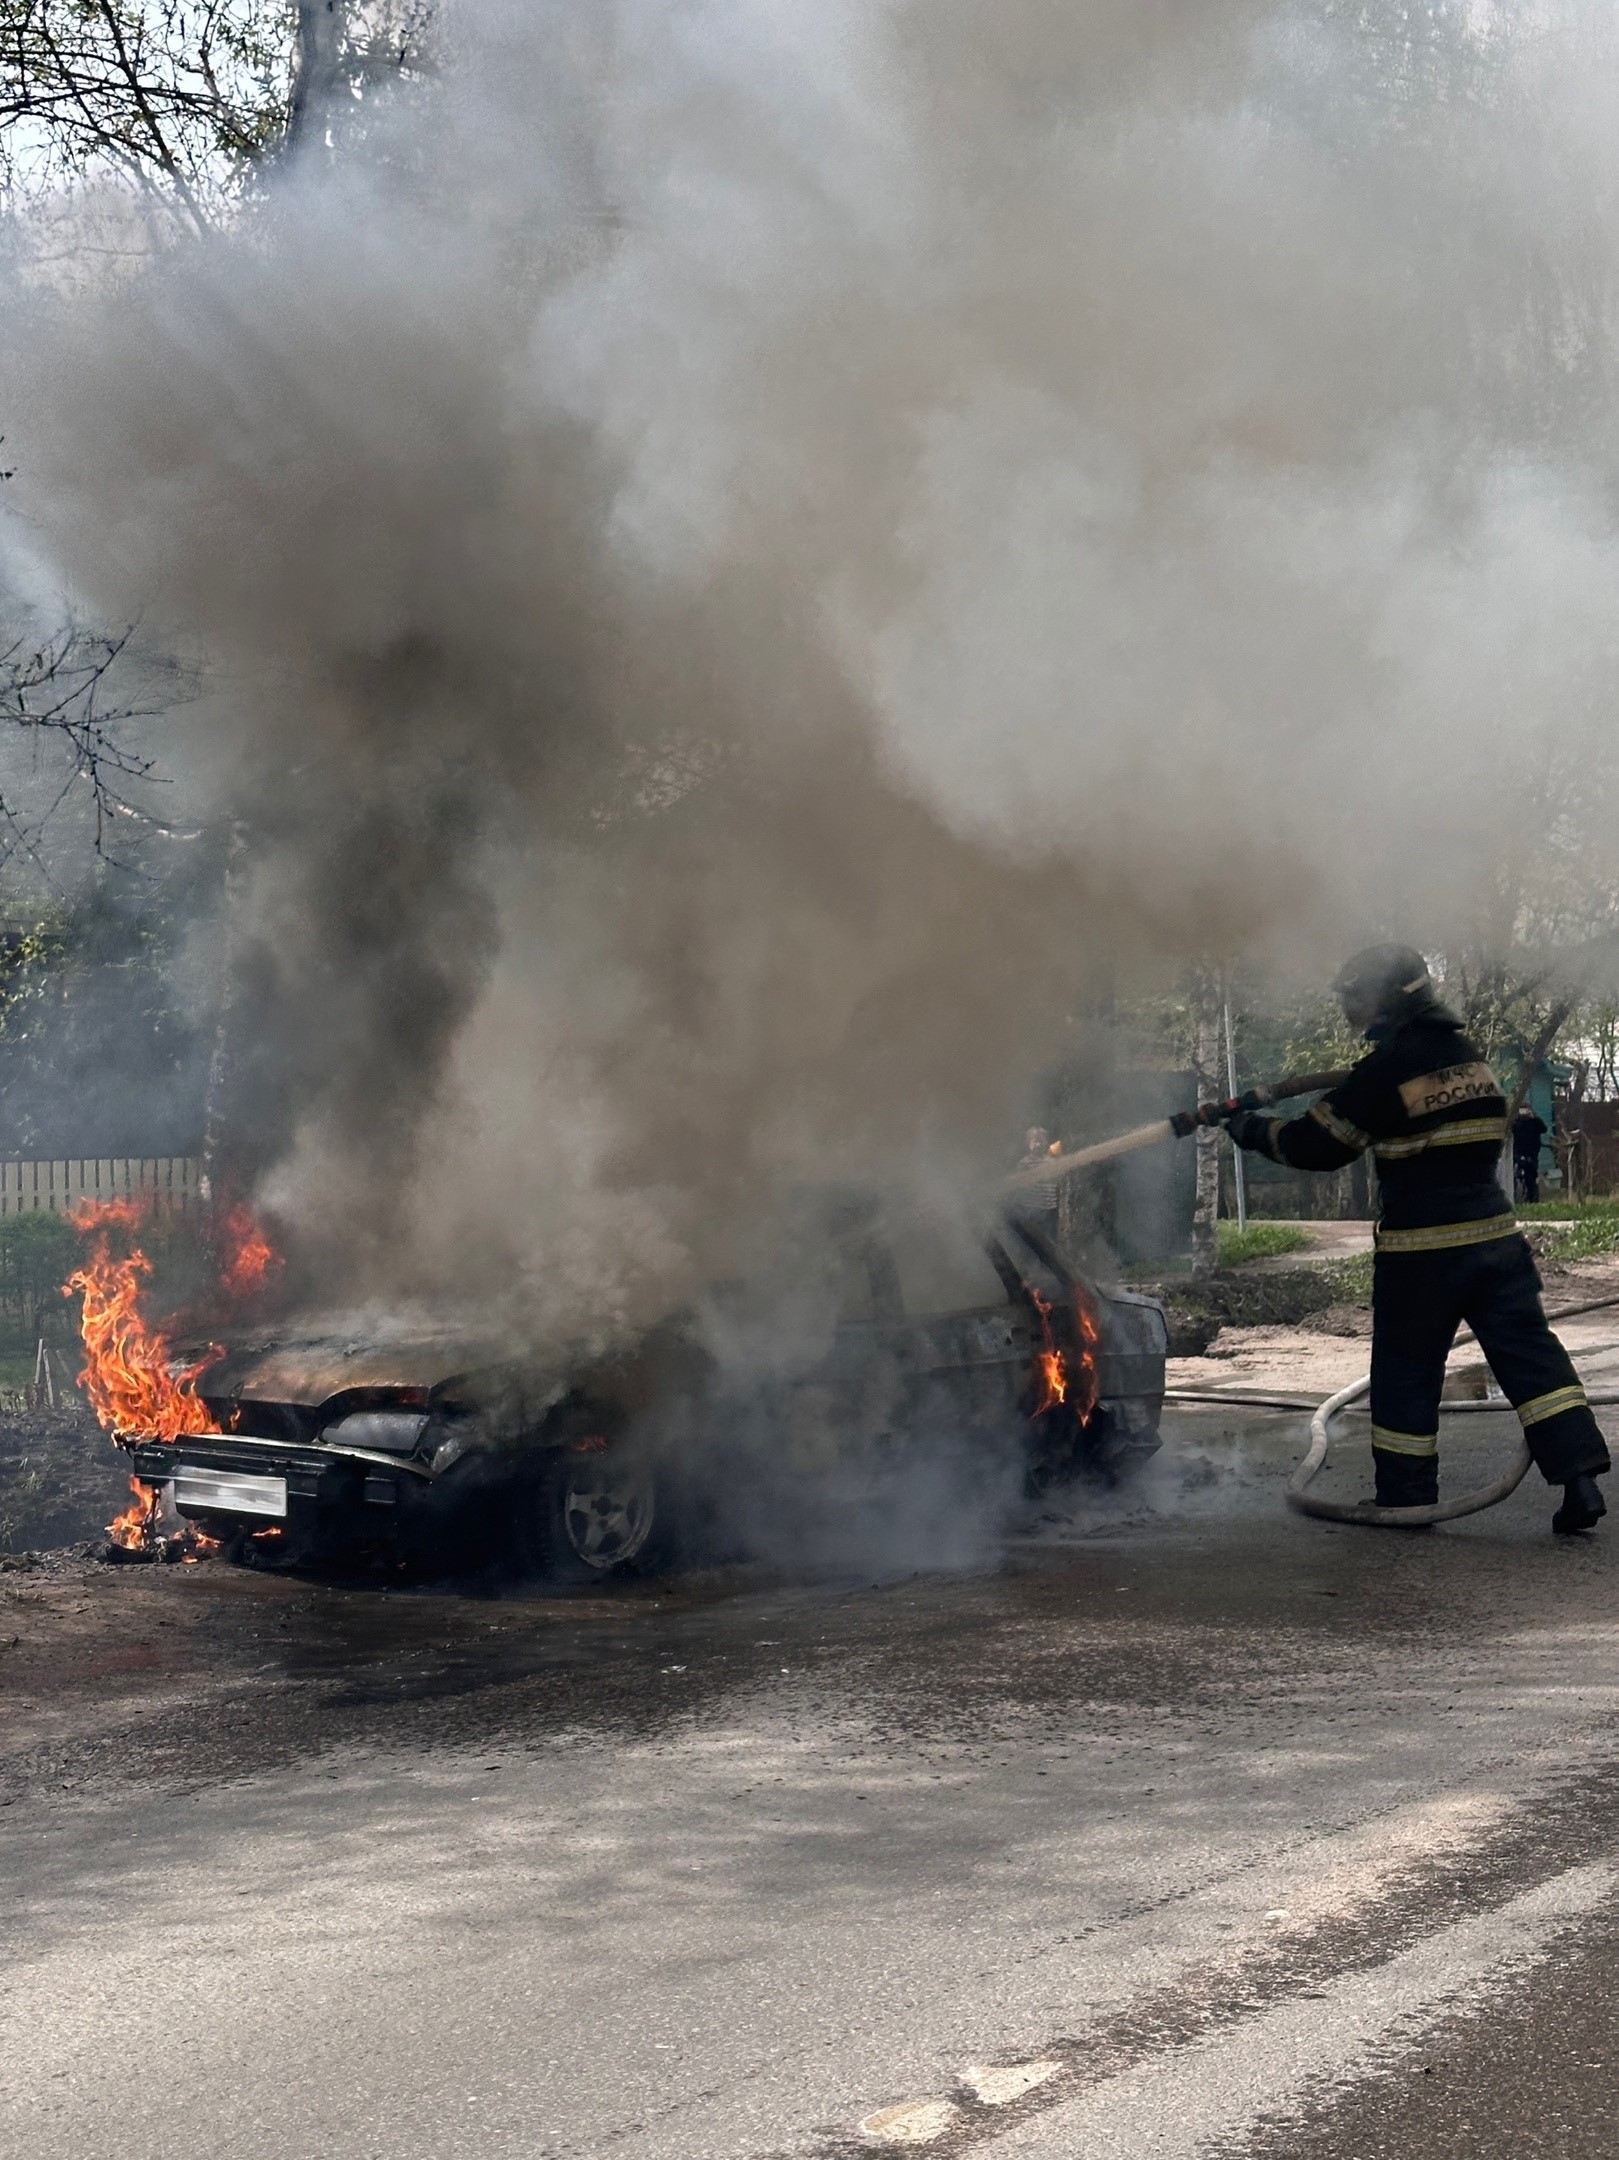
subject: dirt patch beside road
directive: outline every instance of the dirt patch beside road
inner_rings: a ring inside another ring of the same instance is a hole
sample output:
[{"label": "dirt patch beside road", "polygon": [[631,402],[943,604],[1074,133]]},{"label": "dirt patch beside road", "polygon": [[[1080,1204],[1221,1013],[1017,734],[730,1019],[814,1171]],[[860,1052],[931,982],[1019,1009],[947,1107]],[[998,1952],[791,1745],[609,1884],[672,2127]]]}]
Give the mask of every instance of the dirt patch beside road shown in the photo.
[{"label": "dirt patch beside road", "polygon": [[[1220,1325],[1200,1354],[1173,1356],[1168,1363],[1171,1388],[1258,1389],[1328,1395],[1367,1371],[1371,1322],[1369,1303],[1324,1302],[1296,1320]],[[1546,1304],[1550,1310],[1619,1294],[1619,1255],[1609,1255],[1570,1267],[1542,1266]],[[1619,1305],[1559,1324],[1559,1331],[1577,1362],[1601,1343],[1619,1339]],[[1477,1351],[1465,1346],[1454,1363],[1477,1361]],[[1596,1376],[1613,1385],[1611,1370]],[[1313,1271],[1306,1265],[1292,1272],[1306,1276]],[[1214,1278],[1217,1285],[1233,1278]]]},{"label": "dirt patch beside road", "polygon": [[49,1549],[92,1539],[129,1501],[129,1461],[101,1433],[87,1407],[75,1399],[57,1411],[14,1413],[0,1418],[0,1554]]}]

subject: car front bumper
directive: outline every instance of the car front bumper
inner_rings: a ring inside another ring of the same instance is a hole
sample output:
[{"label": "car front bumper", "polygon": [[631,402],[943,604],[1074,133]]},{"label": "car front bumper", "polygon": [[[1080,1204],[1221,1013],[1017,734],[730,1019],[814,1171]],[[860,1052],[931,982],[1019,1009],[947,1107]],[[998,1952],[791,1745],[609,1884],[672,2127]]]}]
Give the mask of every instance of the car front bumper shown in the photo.
[{"label": "car front bumper", "polygon": [[271,1529],[281,1529],[289,1551],[308,1556],[336,1552],[350,1545],[386,1543],[403,1549],[440,1544],[456,1513],[450,1494],[423,1464],[357,1452],[227,1435],[138,1442],[133,1451],[133,1474],[144,1483],[164,1489],[175,1511],[211,1536],[224,1538]]}]

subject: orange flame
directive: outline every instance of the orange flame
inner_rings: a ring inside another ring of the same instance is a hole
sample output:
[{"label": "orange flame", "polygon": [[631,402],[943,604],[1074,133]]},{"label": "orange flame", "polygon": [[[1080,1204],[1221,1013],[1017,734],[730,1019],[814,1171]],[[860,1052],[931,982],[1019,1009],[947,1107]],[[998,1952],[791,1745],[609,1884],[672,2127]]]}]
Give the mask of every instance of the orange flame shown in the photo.
[{"label": "orange flame", "polygon": [[1064,1404],[1067,1400],[1068,1378],[1064,1352],[1056,1345],[1051,1326],[1051,1303],[1031,1286],[1029,1292],[1039,1320],[1042,1342],[1038,1358],[1041,1395],[1031,1415],[1038,1417]]},{"label": "orange flame", "polygon": [[[133,1200],[83,1204],[72,1216],[75,1226],[92,1234],[91,1256],[63,1285],[63,1295],[81,1297],[80,1328],[86,1357],[79,1380],[103,1429],[116,1436],[124,1433],[171,1441],[183,1435],[221,1431],[197,1392],[197,1380],[223,1353],[216,1350],[193,1366],[173,1370],[170,1341],[162,1330],[150,1327],[139,1310],[140,1293],[152,1272],[152,1261],[137,1245],[120,1258],[111,1251],[111,1231],[134,1229],[143,1211]],[[108,1527],[113,1542],[140,1550],[152,1542],[157,1490],[132,1477],[130,1482],[136,1503]]]},{"label": "orange flame", "polygon": [[130,1489],[135,1498],[132,1507],[115,1517],[107,1527],[107,1536],[112,1543],[127,1550],[141,1551],[153,1542],[153,1527],[158,1499],[157,1490],[130,1476]]},{"label": "orange flame", "polygon": [[232,1301],[243,1300],[262,1288],[269,1276],[282,1265],[281,1258],[247,1206],[238,1203],[227,1211],[220,1221],[221,1287]]},{"label": "orange flame", "polygon": [[1099,1396],[1100,1380],[1097,1353],[1102,1339],[1099,1320],[1083,1289],[1075,1287],[1075,1307],[1080,1345],[1080,1373],[1079,1388],[1074,1405],[1075,1412],[1081,1422],[1088,1418],[1095,1407]]},{"label": "orange flame", "polygon": [[1099,1381],[1096,1352],[1101,1338],[1098,1320],[1083,1292],[1076,1289],[1075,1312],[1080,1343],[1077,1376],[1070,1373],[1068,1355],[1056,1342],[1051,1323],[1052,1305],[1031,1285],[1027,1286],[1038,1317],[1042,1337],[1037,1362],[1041,1393],[1030,1415],[1036,1418],[1067,1404],[1081,1422],[1088,1418],[1098,1399]]}]

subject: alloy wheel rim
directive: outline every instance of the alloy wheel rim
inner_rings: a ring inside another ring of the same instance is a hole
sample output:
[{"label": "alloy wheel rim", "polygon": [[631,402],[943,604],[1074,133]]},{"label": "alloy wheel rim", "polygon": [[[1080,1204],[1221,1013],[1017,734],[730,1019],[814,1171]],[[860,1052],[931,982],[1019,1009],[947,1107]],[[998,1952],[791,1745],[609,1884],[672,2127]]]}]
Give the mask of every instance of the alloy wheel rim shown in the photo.
[{"label": "alloy wheel rim", "polygon": [[635,1556],[645,1542],[652,1524],[653,1498],[650,1478],[638,1467],[599,1460],[571,1470],[563,1496],[562,1519],[570,1550],[588,1567],[604,1571]]}]

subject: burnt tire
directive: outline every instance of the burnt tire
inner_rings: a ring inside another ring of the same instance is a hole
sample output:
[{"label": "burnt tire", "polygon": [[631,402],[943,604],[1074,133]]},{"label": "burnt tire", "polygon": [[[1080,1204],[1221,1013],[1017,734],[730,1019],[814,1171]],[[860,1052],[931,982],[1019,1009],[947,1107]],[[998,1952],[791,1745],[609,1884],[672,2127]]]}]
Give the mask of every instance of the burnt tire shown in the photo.
[{"label": "burnt tire", "polygon": [[658,1526],[657,1478],[647,1462],[609,1449],[576,1450],[565,1447],[548,1456],[525,1494],[519,1540],[521,1558],[531,1571],[551,1581],[574,1586],[603,1581],[631,1567],[648,1551]]}]

